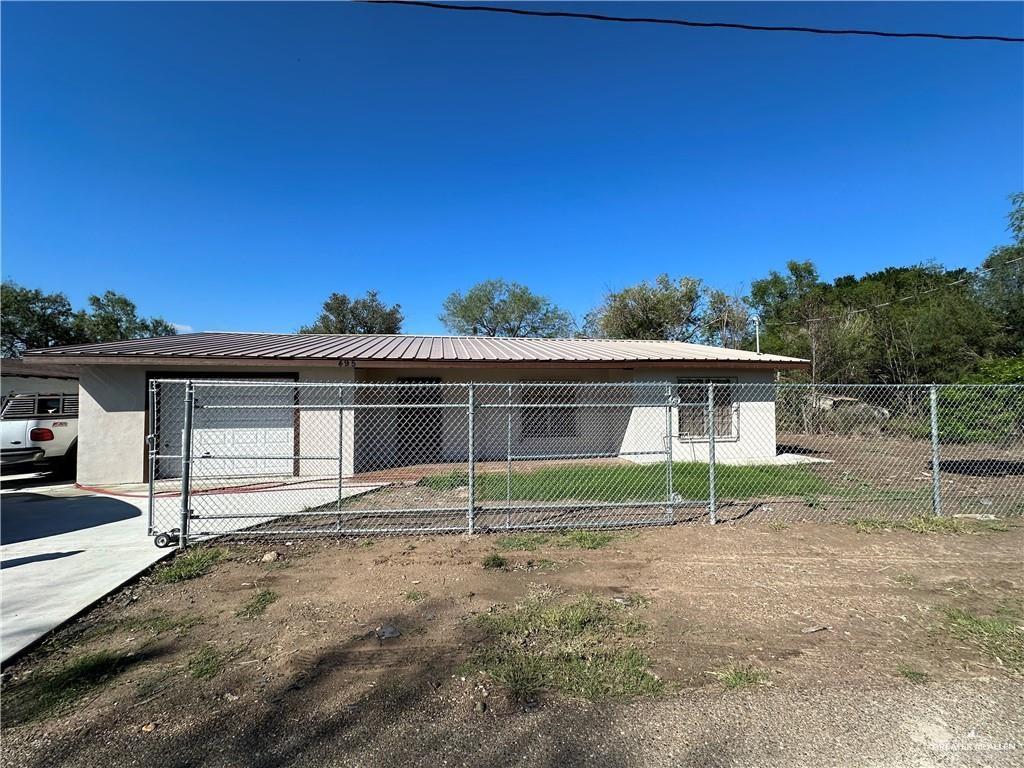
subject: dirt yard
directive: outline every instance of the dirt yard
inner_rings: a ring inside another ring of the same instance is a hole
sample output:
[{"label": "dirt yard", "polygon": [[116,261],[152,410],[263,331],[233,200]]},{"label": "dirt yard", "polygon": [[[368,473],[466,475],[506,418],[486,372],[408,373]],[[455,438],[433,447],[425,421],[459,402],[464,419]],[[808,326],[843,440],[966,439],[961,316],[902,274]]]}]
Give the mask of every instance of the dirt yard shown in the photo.
[{"label": "dirt yard", "polygon": [[390,538],[196,548],[112,597],[3,672],[3,764],[7,766],[463,766],[758,766],[1021,765],[1024,761],[1024,526],[963,524],[961,533],[928,533],[812,523],[750,525],[684,526],[614,534]]}]

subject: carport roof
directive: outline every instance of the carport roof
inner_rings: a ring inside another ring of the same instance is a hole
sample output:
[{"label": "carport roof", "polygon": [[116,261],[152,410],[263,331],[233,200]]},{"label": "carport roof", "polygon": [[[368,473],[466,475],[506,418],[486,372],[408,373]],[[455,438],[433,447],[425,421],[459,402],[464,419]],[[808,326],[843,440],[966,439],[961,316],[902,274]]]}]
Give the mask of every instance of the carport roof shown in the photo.
[{"label": "carport roof", "polygon": [[357,362],[396,365],[412,363],[439,364],[494,363],[546,364],[701,363],[720,364],[731,363],[779,368],[802,367],[807,361],[796,358],[673,341],[590,339],[583,338],[563,339],[363,334],[291,334],[208,332],[105,343],[88,344],[32,350],[25,353],[26,358],[45,358],[86,363],[127,362],[146,360],[319,361]]}]

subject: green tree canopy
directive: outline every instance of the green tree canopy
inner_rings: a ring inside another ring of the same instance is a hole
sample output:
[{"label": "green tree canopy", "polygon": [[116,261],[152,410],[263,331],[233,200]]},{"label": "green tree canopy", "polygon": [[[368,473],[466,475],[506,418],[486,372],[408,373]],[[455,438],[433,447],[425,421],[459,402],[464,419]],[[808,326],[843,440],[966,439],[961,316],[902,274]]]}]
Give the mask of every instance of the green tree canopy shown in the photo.
[{"label": "green tree canopy", "polygon": [[401,332],[401,327],[404,317],[399,304],[388,306],[381,301],[377,291],[369,290],[364,298],[351,299],[347,294],[332,293],[324,303],[320,314],[312,325],[300,327],[299,333],[350,334],[396,334]]},{"label": "green tree canopy", "polygon": [[464,293],[456,291],[449,295],[443,305],[443,312],[438,318],[455,334],[518,337],[564,337],[573,334],[573,321],[571,315],[558,307],[544,297],[535,294],[522,284],[498,279],[479,282]]},{"label": "green tree canopy", "polygon": [[587,315],[586,328],[588,335],[609,338],[629,339],[690,340],[700,331],[701,308],[705,293],[699,279],[683,277],[673,280],[666,274],[662,274],[652,283],[645,281],[608,294],[600,305]]},{"label": "green tree canopy", "polygon": [[74,311],[66,295],[62,293],[47,294],[40,290],[23,287],[12,281],[3,281],[0,299],[2,310],[2,328],[0,332],[0,349],[4,357],[16,357],[28,349],[83,343],[113,341],[154,336],[174,335],[177,331],[171,324],[159,317],[145,318],[138,316],[136,305],[123,295],[109,290],[100,296],[93,295],[88,298],[89,309]]}]

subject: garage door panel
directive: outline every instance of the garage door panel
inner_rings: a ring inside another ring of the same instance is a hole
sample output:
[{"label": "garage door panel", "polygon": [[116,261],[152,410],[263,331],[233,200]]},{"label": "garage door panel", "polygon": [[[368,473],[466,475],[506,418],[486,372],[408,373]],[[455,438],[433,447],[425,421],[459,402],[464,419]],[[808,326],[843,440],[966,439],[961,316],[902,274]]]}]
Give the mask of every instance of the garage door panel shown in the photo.
[{"label": "garage door panel", "polygon": [[[204,387],[200,381],[196,381],[192,440],[193,478],[292,475],[294,471],[295,420],[293,388],[289,387],[254,388],[252,396],[247,397],[235,388]],[[181,408],[174,398],[160,402],[161,424],[166,431],[161,436],[161,453],[181,453]],[[157,468],[157,477],[180,477],[180,460],[162,460]]]}]

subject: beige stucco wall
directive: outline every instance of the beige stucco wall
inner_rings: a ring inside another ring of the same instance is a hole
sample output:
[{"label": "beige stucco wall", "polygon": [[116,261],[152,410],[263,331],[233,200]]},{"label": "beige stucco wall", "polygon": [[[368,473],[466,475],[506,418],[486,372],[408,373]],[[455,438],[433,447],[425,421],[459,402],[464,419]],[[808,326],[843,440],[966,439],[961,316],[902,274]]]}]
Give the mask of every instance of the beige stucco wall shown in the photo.
[{"label": "beige stucco wall", "polygon": [[142,482],[145,462],[145,444],[146,378],[145,369],[126,366],[91,366],[80,370],[79,429],[79,442],[77,462],[77,478],[79,483],[89,485]]},{"label": "beige stucco wall", "polygon": [[[146,386],[147,371],[144,366],[110,365],[83,367],[80,382],[78,482],[86,484],[142,483],[145,476]],[[556,369],[534,370],[495,367],[483,369],[355,369],[348,367],[254,368],[219,369],[204,367],[193,372],[208,378],[219,372],[235,377],[293,373],[303,382],[386,382],[401,377],[439,377],[446,382],[565,381],[673,381],[678,377],[730,377],[741,383],[770,383],[775,378],[771,372],[685,369],[644,371],[617,369]],[[328,409],[299,411],[299,455],[337,457],[340,443],[344,475],[397,465],[395,410],[344,410],[340,435],[338,411]],[[645,451],[661,451],[664,444],[665,409],[661,408],[625,408],[589,412],[573,446],[552,445],[543,440],[528,441],[520,435],[520,410],[513,410],[511,429],[517,450],[528,455],[570,452],[621,455],[641,462]],[[770,386],[740,389],[737,436],[717,441],[717,459],[726,462],[754,461],[775,456],[775,407]],[[474,437],[479,460],[504,459],[509,431],[508,409],[478,409]],[[464,461],[468,442],[464,410],[445,411],[442,433],[442,460]],[[301,403],[330,405],[339,399],[360,397],[346,387],[300,388]],[[690,440],[674,436],[673,455],[677,461],[707,461],[707,440]],[[310,458],[300,460],[298,470],[301,475],[337,475],[337,458]],[[378,391],[360,396],[384,403],[390,396]],[[448,399],[461,402],[465,391],[452,391]],[[490,396],[501,403],[499,388],[489,388]],[[190,370],[175,370],[175,377],[187,377]],[[671,413],[674,433],[677,413]]]},{"label": "beige stucco wall", "polygon": [[[336,456],[340,454],[344,476],[352,476],[354,469],[353,435],[355,430],[353,410],[342,411],[341,430],[339,434],[339,412],[335,410],[310,410],[299,410],[299,456]],[[299,389],[300,404],[316,406],[332,406],[337,403],[351,402],[352,396],[351,388],[319,386]],[[354,369],[349,367],[329,368],[299,369],[300,382],[329,382],[350,383],[354,381]],[[338,476],[338,461],[330,459],[302,459],[299,463],[299,474],[306,476]]]},{"label": "beige stucco wall", "polygon": [[[734,435],[726,437],[717,437],[715,443],[716,460],[725,463],[753,463],[776,456],[776,437],[774,387],[770,386],[775,380],[774,373],[754,370],[711,370],[687,369],[676,371],[640,372],[635,379],[639,381],[676,381],[678,377],[693,378],[731,379],[737,384],[733,412]],[[630,425],[623,440],[623,452],[627,457],[640,462],[662,460],[661,456],[644,456],[641,452],[662,450],[664,429],[655,425],[665,422],[665,409],[634,408],[631,416]],[[693,438],[679,435],[678,409],[671,408],[672,450],[673,460],[681,462],[707,462],[709,457],[709,442],[707,438]]]},{"label": "beige stucco wall", "polygon": [[[666,382],[673,385],[679,378],[728,378],[741,385],[735,391],[737,401],[734,407],[735,435],[716,440],[716,460],[728,463],[754,463],[776,456],[773,371],[681,368],[638,371],[619,369],[549,369],[542,371],[492,368],[475,370],[432,371],[427,369],[402,371],[400,377],[441,378],[444,383],[530,381],[619,382]],[[569,445],[563,440],[525,438],[520,430],[521,409],[513,409],[510,423],[508,409],[478,408],[475,414],[474,443],[477,460],[504,460],[510,435],[517,455],[553,456],[570,453],[617,456],[639,462],[664,461],[666,414],[664,408],[625,407],[621,408],[578,409],[578,437]],[[355,437],[356,471],[368,471],[398,465],[398,422],[394,411],[358,412]],[[441,460],[455,462],[466,461],[468,437],[465,409],[444,410]],[[709,453],[707,440],[682,437],[678,434],[678,410],[670,409],[673,459],[677,461],[707,462]],[[388,382],[400,376],[393,371],[382,369],[357,370],[358,382]],[[477,389],[478,406],[491,397],[497,403],[507,402],[497,388],[483,387]],[[447,402],[466,402],[466,391],[457,387],[446,394]],[[614,390],[606,389],[595,393],[599,399],[609,397]],[[374,402],[385,402],[383,391],[373,392]]]},{"label": "beige stucco wall", "polygon": [[[79,447],[77,477],[79,483],[89,485],[143,483],[145,475],[146,453],[147,367],[132,365],[83,366],[80,377]],[[203,367],[192,372],[207,379],[220,373],[235,378],[242,376],[258,379],[269,374],[296,374],[300,381],[327,381],[352,382],[352,368],[318,367],[290,369],[233,367],[229,368]],[[300,454],[313,455],[323,451],[336,456],[337,413],[300,412]],[[338,462],[302,461],[299,470],[304,474],[335,474]],[[351,411],[346,415],[345,430],[350,437],[353,431]],[[189,369],[174,370],[173,378],[186,378],[189,374]],[[351,457],[346,472],[351,473]]]}]

